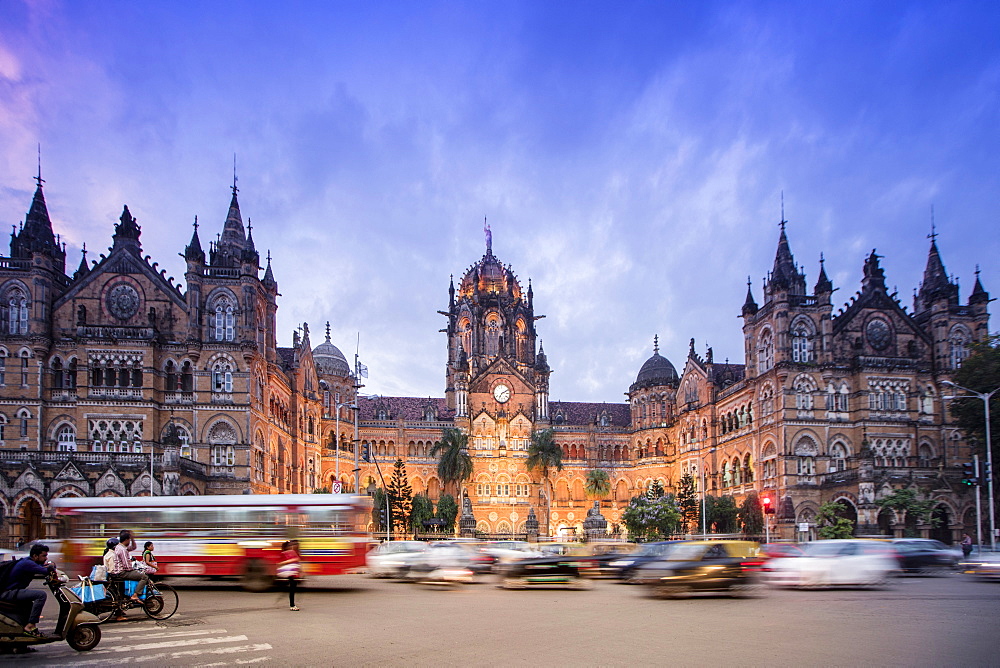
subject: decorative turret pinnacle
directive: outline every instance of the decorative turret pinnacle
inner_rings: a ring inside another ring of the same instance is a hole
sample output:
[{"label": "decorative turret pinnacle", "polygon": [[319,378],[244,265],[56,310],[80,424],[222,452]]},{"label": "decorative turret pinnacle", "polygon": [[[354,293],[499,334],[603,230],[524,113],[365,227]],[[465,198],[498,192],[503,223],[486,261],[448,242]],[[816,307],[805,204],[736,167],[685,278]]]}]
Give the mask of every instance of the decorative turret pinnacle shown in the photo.
[{"label": "decorative turret pinnacle", "polygon": [[833,291],[832,283],[829,279],[825,271],[825,260],[823,255],[821,252],[820,261],[820,270],[818,279],[814,291],[815,295],[830,293]]},{"label": "decorative turret pinnacle", "polygon": [[262,283],[266,286],[270,287],[274,287],[277,285],[273,273],[271,265],[271,255],[268,249],[267,258],[267,263],[264,278],[263,276]]},{"label": "decorative turret pinnacle", "polygon": [[805,295],[805,276],[798,269],[791,251],[785,229],[787,222],[782,218],[778,245],[771,275],[766,287],[766,293],[771,294],[780,290],[785,290],[794,295]]},{"label": "decorative turret pinnacle", "polygon": [[976,277],[974,287],[969,299],[969,305],[982,304],[986,304],[990,301],[989,294],[984,288],[980,279],[980,269],[977,264],[975,273]]},{"label": "decorative turret pinnacle", "polygon": [[184,256],[186,260],[204,263],[205,258],[205,254],[202,248],[198,232],[199,224],[197,214],[194,219],[193,228],[193,232],[191,240],[185,250]]},{"label": "decorative turret pinnacle", "polygon": [[87,254],[86,243],[83,243],[82,248],[82,253],[80,265],[74,275],[74,280],[78,280],[87,275],[90,271],[87,261]]},{"label": "decorative turret pinnacle", "polygon": [[751,286],[751,279],[748,275],[747,286],[747,295],[742,310],[742,316],[747,317],[756,314],[758,310],[758,306],[753,298]]},{"label": "decorative turret pinnacle", "polygon": [[874,248],[871,253],[865,261],[863,270],[864,274],[862,282],[862,291],[867,292],[873,289],[879,289],[886,291],[884,270],[880,267],[879,260],[880,256],[877,255]]},{"label": "decorative turret pinnacle", "polygon": [[141,250],[139,239],[141,233],[141,229],[134,218],[131,214],[126,204],[120,217],[120,221],[115,227],[115,232],[113,236],[113,249],[125,248],[136,254],[140,254]]},{"label": "decorative turret pinnacle", "polygon": [[959,297],[958,286],[950,281],[940,256],[936,241],[936,232],[932,223],[932,232],[927,236],[932,240],[922,282],[919,289],[914,309],[918,313],[929,309],[934,302],[945,299],[949,304],[957,305]]}]

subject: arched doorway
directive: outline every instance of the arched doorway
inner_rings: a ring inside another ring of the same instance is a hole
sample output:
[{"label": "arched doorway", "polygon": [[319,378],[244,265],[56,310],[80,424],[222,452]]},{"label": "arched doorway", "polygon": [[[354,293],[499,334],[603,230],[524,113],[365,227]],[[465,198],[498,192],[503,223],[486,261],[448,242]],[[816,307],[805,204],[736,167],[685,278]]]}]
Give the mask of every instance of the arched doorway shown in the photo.
[{"label": "arched doorway", "polygon": [[858,516],[856,508],[852,502],[846,498],[841,498],[836,501],[840,504],[840,508],[836,513],[838,517],[849,520],[852,524],[852,535],[856,534],[858,522]]},{"label": "arched doorway", "polygon": [[890,536],[894,535],[893,525],[895,521],[895,515],[894,511],[888,508],[884,508],[880,510],[877,519],[877,524],[879,528],[879,533],[883,535]]},{"label": "arched doorway", "polygon": [[45,538],[43,531],[42,516],[42,509],[38,501],[32,498],[27,498],[22,502],[20,516],[22,523],[22,538],[28,541]]},{"label": "arched doorway", "polygon": [[951,513],[947,506],[940,504],[934,509],[932,516],[932,527],[929,533],[929,537],[947,544],[953,544],[953,533],[950,528],[951,520]]}]

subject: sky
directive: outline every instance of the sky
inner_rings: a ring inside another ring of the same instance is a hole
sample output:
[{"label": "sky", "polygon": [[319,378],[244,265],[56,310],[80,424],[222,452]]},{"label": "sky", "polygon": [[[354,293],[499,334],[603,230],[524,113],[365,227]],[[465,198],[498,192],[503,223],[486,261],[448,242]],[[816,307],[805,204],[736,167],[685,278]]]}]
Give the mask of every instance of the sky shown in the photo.
[{"label": "sky", "polygon": [[750,277],[757,302],[777,244],[783,205],[792,252],[814,286],[822,252],[838,306],[859,289],[864,257],[877,248],[890,285],[909,308],[925,267],[933,218],[945,267],[959,279],[963,303],[974,284],[977,264],[986,289],[1000,294],[1000,4],[993,2],[433,2],[83,2],[0,0],[0,224],[20,224],[30,205],[40,149],[48,210],[76,268],[82,244],[103,253],[125,203],[142,226],[143,250],[174,276],[183,278],[182,252],[197,214],[204,243],[223,230],[236,161],[241,209],[263,256],[269,249],[279,289],[279,344],[288,346],[295,327],[308,322],[316,346],[329,320],[333,342],[351,359],[356,349],[371,371],[363,393],[443,397],[446,355],[444,328],[450,275],[460,278],[485,253],[484,218],[491,224],[494,254],[533,286],[537,329],[552,369],[551,400],[620,402],[659,335],[660,351],[682,369],[692,337],[700,355],[711,345],[716,360],[744,361],[740,313]]}]

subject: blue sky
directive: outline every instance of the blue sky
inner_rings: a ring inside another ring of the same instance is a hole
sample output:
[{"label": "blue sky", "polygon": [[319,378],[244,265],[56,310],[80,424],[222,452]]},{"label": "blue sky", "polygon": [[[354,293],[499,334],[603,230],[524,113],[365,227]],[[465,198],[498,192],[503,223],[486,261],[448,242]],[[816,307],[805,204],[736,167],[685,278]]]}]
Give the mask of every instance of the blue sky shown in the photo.
[{"label": "blue sky", "polygon": [[750,275],[756,297],[774,258],[783,191],[791,248],[814,285],[821,251],[841,304],[859,287],[863,257],[877,247],[888,277],[908,306],[925,264],[932,206],[945,267],[959,278],[965,301],[980,263],[986,289],[1000,294],[1000,5],[994,3],[290,2],[72,2],[3,0],[0,4],[0,223],[18,224],[30,205],[39,142],[50,212],[76,266],[80,244],[103,251],[124,203],[141,222],[145,250],[178,278],[193,218],[198,214],[204,242],[223,228],[236,152],[242,211],[263,254],[270,248],[279,289],[279,339],[286,346],[297,323],[309,322],[316,345],[330,319],[334,342],[350,357],[357,343],[372,372],[366,392],[441,397],[445,362],[444,320],[449,274],[458,277],[484,253],[483,216],[491,221],[494,253],[534,287],[538,330],[552,366],[552,400],[620,401],[659,334],[662,352],[681,368],[692,336],[700,353],[711,344],[717,360],[742,361],[741,307]]}]

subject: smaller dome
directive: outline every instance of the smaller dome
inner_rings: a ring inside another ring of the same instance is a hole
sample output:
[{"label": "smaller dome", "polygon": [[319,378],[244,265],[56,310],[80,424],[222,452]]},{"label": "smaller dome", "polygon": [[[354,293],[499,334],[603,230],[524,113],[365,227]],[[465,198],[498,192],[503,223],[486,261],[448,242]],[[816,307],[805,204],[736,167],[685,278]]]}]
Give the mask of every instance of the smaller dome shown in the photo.
[{"label": "smaller dome", "polygon": [[654,340],[654,351],[652,356],[646,360],[642,366],[630,391],[647,387],[677,384],[679,377],[673,364],[666,358],[660,355],[658,349],[658,336]]},{"label": "smaller dome", "polygon": [[321,374],[343,377],[349,377],[351,372],[349,363],[343,353],[334,345],[331,342],[328,334],[325,342],[313,349],[313,357],[318,369]]}]

